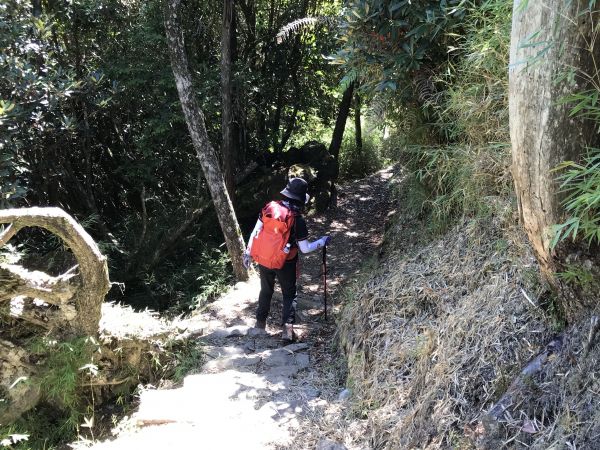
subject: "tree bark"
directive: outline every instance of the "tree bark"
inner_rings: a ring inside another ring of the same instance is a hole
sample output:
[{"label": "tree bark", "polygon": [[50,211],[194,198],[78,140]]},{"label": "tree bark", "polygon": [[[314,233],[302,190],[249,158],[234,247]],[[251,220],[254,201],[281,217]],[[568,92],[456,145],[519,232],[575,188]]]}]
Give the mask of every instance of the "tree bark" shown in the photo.
[{"label": "tree bark", "polygon": [[166,5],[165,22],[165,27],[171,63],[181,103],[192,141],[205,176],[220,224],[232,262],[235,275],[238,280],[248,280],[248,273],[243,264],[243,255],[245,248],[241,233],[225,183],[215,151],[208,139],[204,121],[204,116],[195,98],[192,86],[192,80],[185,51],[183,36],[179,21],[178,12],[181,0],[168,0]]},{"label": "tree bark", "polygon": [[28,351],[21,347],[15,345],[8,341],[0,340],[0,396],[4,401],[0,403],[0,423],[4,426],[11,423],[18,418],[25,412],[36,406],[41,397],[41,392],[39,384],[30,382],[31,377],[36,374],[37,368],[34,364],[28,363],[29,357]]},{"label": "tree bark", "polygon": [[224,176],[228,192],[233,201],[235,194],[234,178],[236,141],[233,131],[233,121],[232,82],[232,42],[234,7],[234,0],[223,0],[222,34],[221,43],[221,77],[222,99],[222,152]]},{"label": "tree bark", "polygon": [[42,9],[41,6],[41,0],[32,0],[32,13],[34,17],[39,17],[41,14]]},{"label": "tree bark", "polygon": [[355,129],[355,141],[357,152],[360,154],[362,151],[363,144],[362,139],[361,113],[361,100],[360,96],[357,92],[355,95],[354,115]]},{"label": "tree bark", "polygon": [[354,83],[351,83],[345,91],[344,91],[331,141],[329,148],[329,152],[335,159],[337,164],[339,161],[339,153],[343,138],[346,121],[349,114],[354,88]]},{"label": "tree bark", "polygon": [[[589,6],[587,1],[579,0],[568,2],[553,0],[542,2],[531,2],[523,9],[521,0],[514,1],[509,70],[509,96],[510,130],[512,149],[512,170],[521,218],[545,277],[555,286],[556,261],[550,247],[550,227],[563,220],[556,174],[550,171],[564,160],[575,160],[593,142],[595,125],[591,120],[569,116],[572,105],[559,103],[565,96],[589,88],[589,83],[582,74],[597,75],[597,70],[593,68],[593,59],[600,57],[600,44],[591,50],[586,42],[595,42],[594,23],[589,14],[580,14]],[[573,69],[576,75],[570,82],[568,77],[558,78]]]},{"label": "tree bark", "polygon": [[[107,263],[93,239],[72,217],[59,208],[27,208],[25,209],[9,209],[0,211],[0,223],[11,225],[0,236],[0,245],[4,244],[23,227],[41,227],[60,237],[71,250],[77,260],[80,277],[80,288],[74,293],[74,299],[77,315],[74,319],[74,329],[77,334],[97,336],[102,304],[110,286]],[[73,296],[73,292],[67,283],[71,277],[68,273],[56,278],[39,272],[31,272],[24,270],[16,270],[13,266],[3,265],[0,274],[2,285],[0,292],[0,301],[20,295],[35,296],[51,304],[63,303]],[[57,289],[54,293],[44,292],[51,287]]]}]

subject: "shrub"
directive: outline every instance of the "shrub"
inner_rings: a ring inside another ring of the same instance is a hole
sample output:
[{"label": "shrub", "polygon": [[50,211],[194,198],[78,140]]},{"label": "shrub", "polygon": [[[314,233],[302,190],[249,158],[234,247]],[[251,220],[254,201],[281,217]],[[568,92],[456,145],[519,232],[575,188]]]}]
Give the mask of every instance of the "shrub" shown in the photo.
[{"label": "shrub", "polygon": [[422,206],[431,214],[431,224],[434,229],[444,229],[455,217],[487,215],[492,211],[490,197],[509,195],[512,189],[509,173],[509,138],[507,88],[508,84],[507,68],[509,52],[512,2],[508,0],[491,0],[478,4],[465,3],[465,16],[448,34],[450,54],[448,62],[416,74],[413,88],[420,101],[396,106],[394,112],[388,115],[395,122],[395,131],[384,143],[384,153],[404,163],[429,192]]},{"label": "shrub", "polygon": [[202,252],[199,260],[194,270],[197,275],[196,280],[198,283],[201,291],[194,299],[190,308],[202,308],[208,302],[213,299],[224,291],[232,280],[232,275],[230,267],[230,260],[226,252],[216,249],[207,249]]},{"label": "shrub", "polygon": [[385,160],[381,152],[379,138],[372,134],[368,134],[362,138],[362,148],[357,148],[355,141],[355,134],[346,130],[340,151],[340,176],[346,179],[361,178],[370,174],[382,168],[385,164]]},{"label": "shrub", "polygon": [[440,230],[445,229],[455,217],[470,216],[486,216],[493,212],[493,203],[489,197],[505,196],[512,190],[508,170],[508,145],[490,145],[486,147],[475,147],[467,145],[457,145],[444,147],[409,147],[405,149],[407,165],[414,173],[417,180],[427,189],[429,194],[424,204],[431,214],[431,225],[433,229]]},{"label": "shrub", "polygon": [[565,170],[559,178],[562,192],[566,195],[562,203],[568,216],[566,221],[553,227],[554,236],[550,246],[554,248],[559,242],[569,238],[575,240],[578,235],[590,245],[594,243],[600,244],[600,149],[589,149],[588,153],[580,164],[573,161],[567,161],[558,166],[556,170]]}]

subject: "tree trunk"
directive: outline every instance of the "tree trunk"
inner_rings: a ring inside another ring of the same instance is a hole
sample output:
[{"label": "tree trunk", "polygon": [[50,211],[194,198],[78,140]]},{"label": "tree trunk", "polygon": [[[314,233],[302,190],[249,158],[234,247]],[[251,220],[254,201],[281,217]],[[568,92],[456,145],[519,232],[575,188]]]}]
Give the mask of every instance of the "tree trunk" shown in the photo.
[{"label": "tree trunk", "polygon": [[354,119],[355,123],[355,141],[357,152],[360,154],[362,151],[363,144],[362,139],[361,114],[361,100],[360,96],[357,92],[355,95]]},{"label": "tree trunk", "polygon": [[339,162],[339,153],[343,138],[346,121],[349,114],[354,88],[354,83],[351,83],[344,92],[340,106],[331,142],[329,148],[329,152],[335,159],[337,164]]},{"label": "tree trunk", "polygon": [[72,252],[77,260],[80,277],[79,289],[75,290],[70,281],[73,276],[68,272],[58,277],[51,277],[40,272],[31,272],[15,266],[3,265],[0,269],[0,302],[22,295],[41,299],[50,304],[64,304],[74,296],[75,307],[77,315],[74,319],[74,327],[76,334],[95,336],[98,332],[98,325],[101,314],[101,306],[110,287],[108,271],[106,260],[89,234],[69,215],[59,208],[28,208],[24,209],[9,209],[0,211],[0,224],[11,224],[0,235],[0,247],[10,240],[23,227],[40,227],[46,229],[62,239]]},{"label": "tree trunk", "polygon": [[32,13],[34,17],[39,17],[41,14],[42,9],[41,6],[41,0],[32,0]]},{"label": "tree trunk", "polygon": [[232,41],[234,8],[234,4],[233,0],[223,0],[222,36],[221,41],[221,77],[222,99],[222,152],[224,175],[226,185],[230,196],[233,200],[235,195],[234,180],[235,156],[235,146],[236,142],[233,129],[232,77]]},{"label": "tree trunk", "polygon": [[[557,286],[554,274],[557,270],[557,262],[550,248],[550,227],[563,221],[563,211],[560,205],[559,187],[552,169],[564,160],[577,160],[579,155],[593,142],[595,124],[590,120],[569,116],[572,106],[559,102],[567,95],[589,89],[589,83],[585,80],[584,73],[596,75],[592,58],[600,57],[600,45],[590,50],[586,42],[595,42],[594,21],[589,14],[581,14],[588,6],[588,2],[580,0],[565,2],[561,0],[551,0],[543,2],[531,2],[523,9],[521,0],[514,0],[509,72],[509,96],[510,130],[512,149],[512,170],[521,218],[544,275],[553,285]],[[559,78],[572,70],[576,76]]]},{"label": "tree trunk", "polygon": [[165,22],[165,27],[171,63],[181,103],[192,141],[206,179],[214,205],[232,262],[235,275],[238,280],[248,280],[248,273],[243,264],[243,255],[245,248],[242,236],[224,180],[215,151],[208,139],[204,121],[204,116],[195,98],[192,86],[192,80],[185,51],[183,36],[179,21],[178,12],[181,0],[168,0],[166,5]]}]

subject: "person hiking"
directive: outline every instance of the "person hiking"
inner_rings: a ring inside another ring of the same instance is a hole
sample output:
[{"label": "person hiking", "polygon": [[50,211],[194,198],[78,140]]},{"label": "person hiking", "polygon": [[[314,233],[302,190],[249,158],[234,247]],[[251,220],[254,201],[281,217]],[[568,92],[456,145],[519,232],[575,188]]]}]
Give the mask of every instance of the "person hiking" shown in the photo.
[{"label": "person hiking", "polygon": [[263,208],[248,241],[247,250],[244,256],[244,265],[248,268],[252,259],[258,263],[261,286],[259,294],[255,328],[265,330],[276,278],[279,283],[283,294],[282,317],[282,339],[289,342],[294,340],[293,324],[295,320],[297,292],[298,260],[298,250],[303,253],[308,253],[323,247],[329,243],[331,236],[324,236],[309,243],[307,226],[302,214],[304,206],[309,200],[307,182],[301,178],[291,178],[281,193],[284,198],[280,202],[272,201]]}]

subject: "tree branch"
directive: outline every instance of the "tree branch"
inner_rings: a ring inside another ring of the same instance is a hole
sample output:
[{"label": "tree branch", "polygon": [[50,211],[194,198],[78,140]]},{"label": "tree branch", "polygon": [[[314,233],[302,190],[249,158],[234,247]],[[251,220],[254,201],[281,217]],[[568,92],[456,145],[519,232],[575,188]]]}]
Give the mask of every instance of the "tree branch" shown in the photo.
[{"label": "tree branch", "polygon": [[68,273],[57,277],[53,277],[43,272],[37,271],[30,271],[18,265],[0,264],[0,302],[6,301],[18,296],[23,296],[40,299],[47,303],[60,306],[72,299],[79,287],[77,282],[71,280],[77,275],[73,273]]},{"label": "tree branch", "polygon": [[11,223],[9,226],[0,233],[0,247],[4,246],[10,239],[16,235],[21,228],[17,223]]}]

